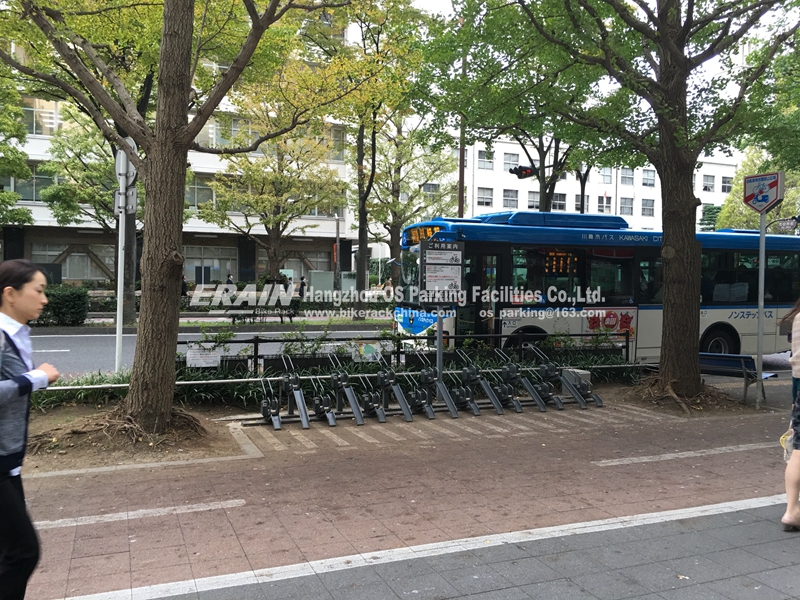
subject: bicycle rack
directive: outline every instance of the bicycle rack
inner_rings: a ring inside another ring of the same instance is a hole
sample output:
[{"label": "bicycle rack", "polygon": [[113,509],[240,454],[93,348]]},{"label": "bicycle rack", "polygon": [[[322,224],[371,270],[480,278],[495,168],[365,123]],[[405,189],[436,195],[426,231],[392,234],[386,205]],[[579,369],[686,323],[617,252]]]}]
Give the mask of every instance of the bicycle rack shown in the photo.
[{"label": "bicycle rack", "polygon": [[516,413],[522,413],[522,405],[516,397],[516,393],[520,380],[519,367],[511,361],[509,357],[499,349],[495,347],[495,353],[507,363],[501,367],[499,374],[492,373],[496,382],[493,388],[500,401],[502,406],[506,407],[510,405],[514,407]]},{"label": "bicycle rack", "polygon": [[288,355],[282,355],[282,360],[287,371],[282,375],[282,386],[283,392],[287,395],[288,415],[292,417],[296,406],[303,429],[309,429],[310,425],[309,415],[302,389],[300,385],[299,375],[293,371],[295,371],[293,363],[291,359]]},{"label": "bicycle rack", "polygon": [[271,420],[274,430],[280,430],[281,426],[280,407],[281,405],[279,396],[275,394],[269,379],[266,380],[270,390],[268,395],[263,377],[261,381],[262,390],[264,394],[264,398],[261,403],[261,413],[264,420],[268,422]]},{"label": "bicycle rack", "polygon": [[350,406],[357,425],[364,425],[364,420],[362,411],[357,399],[355,392],[349,383],[349,377],[347,373],[342,370],[341,362],[332,353],[329,358],[334,368],[340,370],[330,374],[330,380],[335,393],[337,414],[343,412],[344,399]]},{"label": "bicycle rack", "polygon": [[[507,372],[504,367],[501,375],[504,381],[512,385],[515,391],[520,384],[524,388],[534,401],[541,412],[546,412],[546,405],[536,385],[530,381],[528,377],[522,374],[522,371],[528,372],[530,369],[519,365],[513,362],[509,355],[499,349],[494,350],[501,358],[507,362],[509,367],[513,366],[514,369],[509,368]],[[550,391],[548,390],[548,397]]]},{"label": "bicycle rack", "polygon": [[377,384],[381,391],[384,410],[388,408],[389,396],[393,394],[403,413],[405,420],[410,423],[413,420],[411,408],[397,380],[397,375],[381,356],[379,360],[384,367],[377,374]]},{"label": "bicycle rack", "polygon": [[447,388],[442,380],[438,371],[437,367],[433,366],[425,355],[417,351],[417,354],[420,358],[420,362],[425,362],[428,366],[422,369],[420,373],[420,383],[428,387],[428,399],[431,404],[433,397],[437,391],[445,403],[450,413],[451,418],[458,418],[458,412],[455,404]]},{"label": "bicycle rack", "polygon": [[480,410],[474,399],[473,391],[471,387],[465,384],[461,386],[462,381],[451,374],[451,377],[457,385],[451,387],[451,394],[458,410],[471,410],[473,416],[480,416]]},{"label": "bicycle rack", "polygon": [[314,388],[313,404],[315,416],[319,418],[326,418],[330,427],[336,426],[336,420],[335,413],[333,409],[333,401],[330,395],[324,389],[321,384],[318,385],[317,378],[312,378],[311,381]]},{"label": "bicycle rack", "polygon": [[591,383],[582,379],[578,371],[571,369],[563,369],[560,378],[562,384],[562,388],[571,394],[583,409],[587,408],[587,401],[594,401],[597,407],[602,407],[603,403],[599,395],[593,392],[593,387]]},{"label": "bicycle rack", "polygon": [[462,380],[466,386],[470,387],[470,389],[474,389],[474,386],[479,385],[494,407],[498,415],[504,414],[503,408],[501,403],[488,381],[483,377],[480,370],[460,348],[457,352],[467,366],[462,369]]},{"label": "bicycle rack", "polygon": [[430,373],[427,369],[423,369],[419,374],[419,382],[415,382],[408,374],[404,373],[404,377],[409,381],[411,388],[407,396],[408,403],[411,411],[419,413],[425,413],[429,419],[434,419],[435,415],[432,404],[432,398],[430,392]]},{"label": "bicycle rack", "polygon": [[364,388],[364,392],[361,396],[363,404],[363,411],[366,416],[376,417],[380,423],[385,423],[386,419],[385,410],[382,401],[382,396],[380,392],[375,391],[371,383],[369,383],[369,379],[360,374],[356,377],[361,381]]}]

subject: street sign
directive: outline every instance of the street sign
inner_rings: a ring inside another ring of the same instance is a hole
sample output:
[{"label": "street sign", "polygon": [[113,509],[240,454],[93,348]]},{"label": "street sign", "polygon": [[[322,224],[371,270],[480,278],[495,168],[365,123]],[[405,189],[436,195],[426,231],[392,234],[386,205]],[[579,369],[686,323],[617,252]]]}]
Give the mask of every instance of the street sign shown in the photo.
[{"label": "street sign", "polygon": [[769,173],[749,176],[744,178],[744,203],[749,207],[760,214],[764,214],[768,212],[778,205],[783,200],[784,194],[784,182],[785,176],[784,172]]},{"label": "street sign", "polygon": [[462,287],[462,270],[464,247],[464,242],[449,242],[430,240],[420,241],[421,289],[428,293],[426,297],[432,300],[431,304],[452,304]]}]

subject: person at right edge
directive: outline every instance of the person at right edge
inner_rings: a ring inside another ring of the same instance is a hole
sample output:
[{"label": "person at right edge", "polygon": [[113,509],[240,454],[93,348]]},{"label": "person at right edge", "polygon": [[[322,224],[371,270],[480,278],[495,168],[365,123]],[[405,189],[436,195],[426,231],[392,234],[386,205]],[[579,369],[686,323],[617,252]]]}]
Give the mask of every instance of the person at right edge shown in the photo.
[{"label": "person at right edge", "polygon": [[60,377],[56,368],[46,363],[34,369],[28,321],[38,318],[47,302],[45,291],[47,282],[44,273],[32,262],[20,259],[0,262],[0,369],[0,600],[24,600],[28,581],[38,562],[40,553],[38,537],[26,508],[20,471],[26,448],[31,391],[45,388]]},{"label": "person at right edge", "polygon": [[792,369],[792,397],[791,428],[794,432],[793,443],[793,451],[785,471],[785,485],[787,501],[786,511],[781,520],[785,531],[800,531],[800,459],[800,298],[798,300],[790,313],[782,319],[781,323],[791,322],[791,353],[790,362]]}]

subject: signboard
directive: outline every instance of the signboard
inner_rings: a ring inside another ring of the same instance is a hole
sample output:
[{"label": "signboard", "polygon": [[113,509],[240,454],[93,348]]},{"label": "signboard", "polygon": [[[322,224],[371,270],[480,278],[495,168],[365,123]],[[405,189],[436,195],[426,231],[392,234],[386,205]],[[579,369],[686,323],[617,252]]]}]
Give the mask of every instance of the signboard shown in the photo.
[{"label": "signboard", "polygon": [[208,349],[201,346],[190,346],[187,348],[186,359],[187,367],[220,367],[222,348]]},{"label": "signboard", "polygon": [[456,294],[460,292],[462,285],[462,271],[464,247],[464,242],[450,242],[431,240],[420,241],[420,278],[421,298],[425,297],[424,304],[454,304],[457,300]]},{"label": "signboard", "polygon": [[776,172],[771,173],[748,176],[744,178],[744,203],[749,207],[760,214],[768,212],[782,201],[784,196],[784,172]]}]

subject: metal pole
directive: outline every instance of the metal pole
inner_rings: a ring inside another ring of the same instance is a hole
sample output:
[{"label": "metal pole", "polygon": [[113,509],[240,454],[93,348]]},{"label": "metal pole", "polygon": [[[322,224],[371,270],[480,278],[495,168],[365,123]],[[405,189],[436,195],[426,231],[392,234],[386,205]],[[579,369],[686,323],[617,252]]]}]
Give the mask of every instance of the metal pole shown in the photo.
[{"label": "metal pole", "polygon": [[[436,347],[437,378],[441,378],[443,370],[443,326],[442,307],[437,307],[437,324]],[[437,400],[440,401],[442,400],[441,394],[437,386]]]},{"label": "metal pole", "polygon": [[[117,291],[116,292],[117,303],[116,318],[116,343],[115,366],[115,372],[121,371],[122,351],[123,319],[124,268],[125,240],[126,215],[124,211],[118,217],[118,232],[119,232],[118,245]],[[125,191],[120,191],[124,198]]]},{"label": "metal pole", "polygon": [[760,409],[763,392],[763,381],[762,377],[763,367],[763,344],[764,322],[764,305],[765,283],[766,254],[765,247],[766,221],[766,215],[763,211],[760,215],[759,265],[758,280],[758,301],[757,340],[757,356],[756,360],[757,370],[757,389],[756,408]]},{"label": "metal pole", "polygon": [[341,263],[340,252],[341,251],[340,244],[340,223],[339,225],[340,218],[337,212],[336,216],[336,220],[335,255],[334,275],[335,279],[334,284],[334,290],[340,290],[340,267]]}]

